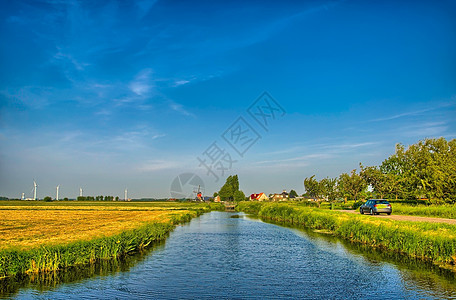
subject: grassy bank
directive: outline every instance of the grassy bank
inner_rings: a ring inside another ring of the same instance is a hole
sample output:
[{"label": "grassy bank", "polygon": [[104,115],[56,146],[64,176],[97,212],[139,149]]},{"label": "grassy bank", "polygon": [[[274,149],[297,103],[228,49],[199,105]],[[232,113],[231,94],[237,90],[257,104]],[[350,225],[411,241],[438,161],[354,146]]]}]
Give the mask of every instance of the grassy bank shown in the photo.
[{"label": "grassy bank", "polygon": [[35,203],[29,206],[24,206],[21,202],[16,205],[0,205],[0,278],[21,273],[32,273],[58,270],[72,266],[92,263],[98,260],[115,258],[146,247],[155,241],[163,240],[176,224],[186,222],[203,213],[211,210],[223,208],[216,205],[197,204],[171,206],[167,204],[158,204],[155,208],[148,203],[144,207],[135,203],[133,211],[131,205],[113,205],[106,203],[97,206],[87,205],[73,205],[73,203]]},{"label": "grassy bank", "polygon": [[351,241],[368,245],[375,247],[409,255],[409,256],[431,261],[438,265],[455,270],[456,258],[456,226],[452,225],[420,222],[409,222],[380,219],[369,216],[357,215],[308,207],[298,207],[294,205],[277,203],[241,202],[238,206],[238,210],[253,214],[265,220],[288,223],[304,227],[327,232]]},{"label": "grassy bank", "polygon": [[[436,204],[430,205],[415,203],[410,203],[396,202],[393,200],[389,202],[391,202],[393,209],[393,214],[403,215],[407,215],[442,218],[456,219],[456,205],[452,204],[448,204],[438,205]],[[355,201],[348,201],[345,203],[340,201],[333,204],[329,202],[321,202],[319,208],[318,203],[314,202],[304,201],[299,202],[290,202],[289,203],[299,207],[312,207],[324,209],[331,209],[331,207],[336,210],[346,210],[353,209],[353,207],[358,208],[360,202],[358,202],[356,206]]]},{"label": "grassy bank", "polygon": [[412,215],[430,217],[447,218],[452,219],[456,219],[456,205],[428,205],[430,206],[422,205],[414,205],[398,203],[392,203],[393,207],[393,213],[403,215]]}]

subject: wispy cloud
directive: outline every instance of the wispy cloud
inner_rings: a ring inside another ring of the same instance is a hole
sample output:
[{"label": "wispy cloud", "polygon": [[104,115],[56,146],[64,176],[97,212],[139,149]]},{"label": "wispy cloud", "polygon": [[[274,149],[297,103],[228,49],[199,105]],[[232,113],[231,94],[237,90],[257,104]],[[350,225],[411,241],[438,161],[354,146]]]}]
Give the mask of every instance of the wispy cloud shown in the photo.
[{"label": "wispy cloud", "polygon": [[14,101],[18,101],[24,105],[31,108],[35,109],[39,109],[48,106],[59,92],[52,87],[42,86],[24,86],[17,88],[8,88],[0,92],[4,96],[9,99]]},{"label": "wispy cloud", "polygon": [[[423,109],[410,111],[397,114],[385,117],[370,120],[370,122],[373,122],[386,121],[398,119],[406,117],[419,116],[424,115],[429,112],[453,106],[456,106],[456,102],[445,102],[447,103],[442,103],[434,105],[431,107],[425,108]],[[454,96],[453,99],[455,98]]]},{"label": "wispy cloud", "polygon": [[169,105],[170,109],[171,109],[183,115],[193,117],[197,117],[194,114],[185,109],[183,105],[179,104],[180,103],[171,102]]},{"label": "wispy cloud", "polygon": [[132,92],[139,96],[148,96],[151,92],[155,86],[153,82],[150,77],[153,71],[149,68],[141,70],[137,75],[136,75],[134,80],[130,83],[129,87]]},{"label": "wispy cloud", "polygon": [[310,160],[321,159],[327,159],[335,157],[331,154],[325,153],[315,153],[313,154],[309,154],[296,157],[289,158],[283,159],[269,160],[259,161],[255,163],[258,164],[269,164],[267,165],[282,163],[286,163],[293,162],[293,163],[302,161],[307,162]]},{"label": "wispy cloud", "polygon": [[417,124],[413,124],[402,127],[399,132],[401,132],[403,136],[408,137],[421,137],[419,138],[427,137],[429,138],[443,136],[448,128],[447,122],[442,121],[437,122],[425,122]]},{"label": "wispy cloud", "polygon": [[89,63],[83,62],[76,59],[72,54],[64,53],[63,54],[62,49],[58,49],[58,52],[54,55],[54,59],[58,61],[62,61],[66,63],[70,63],[75,69],[79,71],[83,71],[86,67],[90,65]]},{"label": "wispy cloud", "polygon": [[190,82],[189,80],[179,80],[175,81],[174,85],[175,87],[179,86],[184,85]]},{"label": "wispy cloud", "polygon": [[370,146],[377,144],[379,144],[376,142],[365,142],[361,143],[357,143],[335,144],[330,144],[322,146],[321,148],[330,150],[330,151],[334,153],[337,152],[348,151],[359,148]]},{"label": "wispy cloud", "polygon": [[168,170],[177,169],[182,167],[182,163],[181,161],[169,160],[151,160],[144,163],[143,163],[136,168],[138,171],[146,173],[164,170]]}]

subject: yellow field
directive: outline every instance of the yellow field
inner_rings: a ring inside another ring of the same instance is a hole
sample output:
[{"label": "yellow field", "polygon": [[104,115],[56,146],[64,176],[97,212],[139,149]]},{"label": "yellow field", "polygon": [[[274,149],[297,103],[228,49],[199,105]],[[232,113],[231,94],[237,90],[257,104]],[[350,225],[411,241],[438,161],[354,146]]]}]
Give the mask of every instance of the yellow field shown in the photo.
[{"label": "yellow field", "polygon": [[189,211],[178,204],[174,207],[170,205],[163,206],[139,205],[113,205],[109,203],[102,205],[89,205],[79,206],[62,203],[58,205],[32,205],[28,206],[8,205],[0,205],[0,250],[11,247],[16,247],[20,249],[27,249],[46,244],[64,244],[75,241],[88,240],[105,236],[110,236],[139,227],[145,223],[158,222],[168,222],[172,216],[184,214]]}]

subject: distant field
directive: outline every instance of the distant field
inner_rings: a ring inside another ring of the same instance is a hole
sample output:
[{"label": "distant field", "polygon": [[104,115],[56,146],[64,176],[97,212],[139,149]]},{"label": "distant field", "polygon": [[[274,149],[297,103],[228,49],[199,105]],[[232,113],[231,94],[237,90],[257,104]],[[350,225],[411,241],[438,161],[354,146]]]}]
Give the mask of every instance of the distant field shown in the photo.
[{"label": "distant field", "polygon": [[134,202],[112,201],[55,201],[51,202],[37,201],[0,201],[0,209],[2,209],[2,206],[20,206],[31,207],[35,206],[58,207],[66,206],[79,207],[89,206],[94,207],[107,207],[112,208],[117,207],[128,208],[137,207],[144,208],[146,207],[157,208],[161,207],[178,209],[193,208],[204,206],[204,204],[196,202]]},{"label": "distant field", "polygon": [[85,241],[106,236],[110,236],[139,227],[146,223],[165,223],[170,222],[172,218],[176,218],[189,212],[193,208],[202,208],[206,204],[188,203],[156,202],[152,203],[120,202],[76,202],[72,201],[66,202],[18,201],[0,201],[0,250],[12,247],[23,249],[33,248],[41,245],[64,244],[81,240]]}]

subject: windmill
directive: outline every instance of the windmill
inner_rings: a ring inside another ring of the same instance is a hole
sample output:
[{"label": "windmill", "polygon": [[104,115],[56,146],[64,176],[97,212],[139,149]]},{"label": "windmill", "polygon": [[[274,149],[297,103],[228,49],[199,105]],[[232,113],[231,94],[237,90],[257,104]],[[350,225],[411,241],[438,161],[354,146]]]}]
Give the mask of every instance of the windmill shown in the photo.
[{"label": "windmill", "polygon": [[33,187],[33,200],[37,200],[37,188],[38,186],[35,180],[33,182],[34,186]]},{"label": "windmill", "polygon": [[202,193],[201,191],[201,187],[202,186],[198,185],[198,189],[194,191],[193,191],[196,195],[195,200],[200,201],[204,200],[203,199]]},{"label": "windmill", "polygon": [[59,184],[56,188],[56,199],[58,202],[59,198],[59,189],[60,185]]},{"label": "windmill", "polygon": [[124,192],[124,201],[128,201],[127,194],[128,192],[127,187]]},{"label": "windmill", "polygon": [[79,189],[79,196],[82,197],[83,195],[83,189],[81,186]]}]

